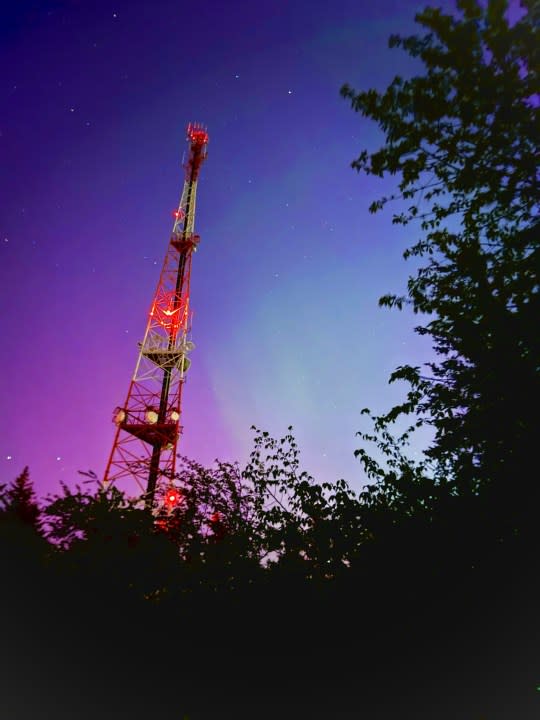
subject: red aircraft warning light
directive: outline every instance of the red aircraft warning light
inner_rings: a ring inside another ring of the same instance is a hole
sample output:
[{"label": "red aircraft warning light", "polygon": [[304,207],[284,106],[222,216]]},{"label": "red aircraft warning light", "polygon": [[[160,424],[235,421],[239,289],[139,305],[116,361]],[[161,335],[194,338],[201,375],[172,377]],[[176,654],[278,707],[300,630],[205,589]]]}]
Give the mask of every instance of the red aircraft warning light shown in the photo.
[{"label": "red aircraft warning light", "polygon": [[195,123],[189,123],[187,130],[187,138],[190,145],[188,160],[185,165],[186,176],[191,178],[192,183],[197,180],[201,164],[206,159],[207,153],[207,146],[209,138],[206,128],[199,124]]},{"label": "red aircraft warning light", "polygon": [[202,125],[195,123],[189,123],[187,130],[187,136],[189,140],[197,145],[203,146],[208,143],[209,138],[207,130]]},{"label": "red aircraft warning light", "polygon": [[167,490],[165,498],[168,507],[171,509],[179,504],[180,496],[179,492],[175,488]]}]

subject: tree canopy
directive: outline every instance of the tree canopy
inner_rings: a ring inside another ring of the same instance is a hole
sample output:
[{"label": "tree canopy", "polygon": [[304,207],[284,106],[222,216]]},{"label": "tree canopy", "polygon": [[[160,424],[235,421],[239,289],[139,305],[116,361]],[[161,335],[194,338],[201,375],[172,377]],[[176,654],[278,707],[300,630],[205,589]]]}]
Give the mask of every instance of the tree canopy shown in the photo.
[{"label": "tree canopy", "polygon": [[[487,483],[503,495],[516,497],[524,510],[537,495],[537,486],[529,472],[540,404],[539,383],[540,350],[537,320],[540,315],[539,290],[540,115],[540,33],[538,0],[522,0],[523,16],[512,25],[508,19],[508,4],[503,0],[458,0],[459,17],[429,7],[415,17],[427,34],[407,37],[391,36],[389,46],[401,49],[424,64],[425,73],[406,80],[397,75],[384,92],[372,90],[357,92],[346,84],[340,92],[362,116],[375,121],[384,134],[384,145],[371,153],[365,149],[352,164],[356,170],[378,177],[397,176],[397,193],[372,202],[370,212],[377,212],[396,200],[401,205],[391,219],[397,224],[419,227],[417,240],[404,254],[424,259],[424,265],[409,279],[406,295],[387,294],[379,304],[401,308],[406,303],[429,320],[416,331],[431,338],[437,359],[425,369],[403,365],[390,377],[411,383],[407,401],[374,420],[381,448],[389,445],[382,435],[402,413],[414,417],[413,428],[428,423],[436,433],[420,469],[400,455],[398,473],[424,477],[427,473],[441,484],[451,484],[451,493],[474,494]],[[372,478],[387,477],[363,448],[358,452]],[[428,483],[425,487],[429,496],[434,494]]]}]

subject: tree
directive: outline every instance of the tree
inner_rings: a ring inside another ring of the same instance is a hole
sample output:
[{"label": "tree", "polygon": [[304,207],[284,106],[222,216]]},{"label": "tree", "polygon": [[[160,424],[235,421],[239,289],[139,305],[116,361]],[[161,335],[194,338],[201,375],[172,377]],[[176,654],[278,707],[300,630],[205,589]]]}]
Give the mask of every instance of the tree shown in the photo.
[{"label": "tree", "polygon": [[254,581],[259,575],[260,568],[257,539],[252,526],[253,499],[251,488],[244,482],[238,464],[216,461],[212,467],[207,468],[185,457],[181,457],[174,480],[179,496],[177,505],[158,519],[158,526],[163,534],[173,543],[182,562],[182,572],[175,587],[182,594],[198,591],[235,591]]},{"label": "tree", "polygon": [[41,529],[41,515],[32,482],[30,478],[28,465],[26,466],[17,478],[8,486],[4,485],[0,486],[0,512],[5,520],[18,521],[32,528],[39,533]]},{"label": "tree", "polygon": [[242,475],[252,490],[252,510],[250,515],[260,558],[275,574],[295,575],[298,579],[323,582],[339,576],[355,557],[362,542],[366,539],[360,519],[360,503],[345,481],[317,483],[306,471],[300,471],[300,453],[290,426],[287,435],[277,441],[266,432],[256,431],[253,451]]},{"label": "tree", "polygon": [[20,608],[34,588],[42,585],[49,546],[43,535],[43,531],[41,511],[36,498],[28,467],[25,467],[18,477],[8,485],[4,484],[0,485],[0,571],[6,580],[2,595],[2,601],[9,608]]},{"label": "tree", "polygon": [[390,378],[408,381],[410,388],[406,401],[374,419],[376,434],[362,436],[387,448],[389,426],[402,414],[413,417],[410,431],[426,423],[434,428],[434,439],[419,466],[401,454],[387,454],[392,467],[383,470],[363,448],[358,452],[371,478],[387,484],[385,496],[414,497],[418,513],[433,507],[433,497],[492,497],[497,535],[510,533],[522,522],[531,528],[529,509],[538,505],[539,489],[528,468],[533,464],[540,395],[540,342],[536,324],[539,314],[540,150],[539,96],[540,86],[540,7],[537,0],[522,0],[523,17],[509,25],[506,0],[458,0],[459,18],[429,7],[415,17],[428,32],[425,36],[391,37],[388,43],[423,61],[425,73],[407,80],[397,76],[382,94],[374,89],[357,93],[346,84],[340,91],[362,115],[375,121],[386,137],[383,146],[374,152],[363,151],[352,165],[356,170],[378,177],[397,175],[399,193],[373,202],[369,211],[376,212],[399,199],[402,206],[393,216],[394,224],[420,223],[419,239],[404,255],[425,259],[424,265],[409,280],[406,296],[385,295],[379,304],[400,309],[406,304],[429,320],[415,330],[430,337],[437,357],[425,375],[418,367],[401,366]]},{"label": "tree", "polygon": [[157,533],[152,516],[144,509],[140,507],[137,499],[131,499],[114,487],[104,488],[98,487],[95,492],[84,491],[78,486],[73,490],[62,484],[62,492],[48,497],[43,513],[46,520],[47,536],[54,550],[51,563],[58,582],[67,586],[71,593],[75,589],[84,594],[89,586],[98,587],[110,598],[111,594],[118,593],[126,597],[159,599],[170,585],[179,567],[179,559],[174,547],[161,533]]}]

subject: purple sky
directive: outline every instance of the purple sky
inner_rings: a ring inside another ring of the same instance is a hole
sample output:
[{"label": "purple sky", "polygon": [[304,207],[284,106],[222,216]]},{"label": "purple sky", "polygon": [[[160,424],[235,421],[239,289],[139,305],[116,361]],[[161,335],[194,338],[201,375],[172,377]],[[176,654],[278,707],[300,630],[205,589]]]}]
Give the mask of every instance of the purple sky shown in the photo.
[{"label": "purple sky", "polygon": [[216,458],[245,460],[252,444],[252,423],[280,437],[292,423],[306,467],[320,481],[345,477],[357,490],[365,480],[354,455],[364,405],[382,411],[401,396],[403,388],[387,385],[388,374],[399,364],[429,361],[429,345],[411,332],[418,317],[377,309],[377,297],[388,291],[402,291],[410,269],[400,256],[417,231],[392,227],[390,214],[368,215],[368,204],[394,185],[358,176],[349,165],[363,147],[375,148],[381,136],[338,96],[341,84],[383,88],[395,74],[415,70],[402,52],[386,49],[389,33],[414,31],[413,14],[424,5],[408,0],[357,0],[277,2],[84,1],[18,2],[1,18],[0,227],[2,327],[0,393],[3,415],[0,454],[0,481],[9,481],[27,464],[40,495],[80,479],[77,469],[103,472],[113,439],[112,410],[124,400],[168,238],[183,181],[181,164],[187,121],[205,122],[210,133],[209,156],[200,175],[196,227],[202,238],[192,270],[193,339],[196,345],[184,393],[184,434],[180,451],[205,464]]}]

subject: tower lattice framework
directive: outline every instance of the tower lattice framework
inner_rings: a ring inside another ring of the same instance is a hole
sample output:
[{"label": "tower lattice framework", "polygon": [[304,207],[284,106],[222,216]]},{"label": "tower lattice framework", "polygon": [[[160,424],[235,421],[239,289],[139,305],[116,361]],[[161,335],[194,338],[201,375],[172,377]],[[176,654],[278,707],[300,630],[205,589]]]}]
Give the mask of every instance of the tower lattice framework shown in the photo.
[{"label": "tower lattice framework", "polygon": [[190,296],[190,280],[192,256],[200,240],[194,231],[197,184],[200,168],[207,155],[208,134],[205,128],[197,124],[189,124],[187,130],[189,152],[186,164],[184,185],[178,209],[174,213],[174,223],[156,291],[150,309],[144,337],[140,343],[137,361],[124,405],[115,409],[113,419],[117,427],[104,478],[104,487],[122,480],[133,480],[149,508],[154,506],[156,499],[169,492],[174,475],[181,424],[181,409],[182,391],[190,361],[188,356],[194,345],[188,338],[191,327]]}]

